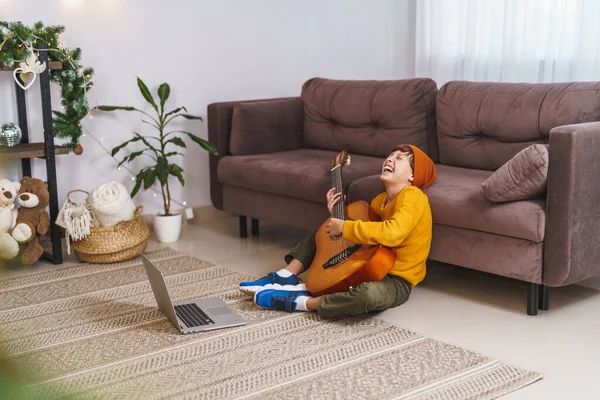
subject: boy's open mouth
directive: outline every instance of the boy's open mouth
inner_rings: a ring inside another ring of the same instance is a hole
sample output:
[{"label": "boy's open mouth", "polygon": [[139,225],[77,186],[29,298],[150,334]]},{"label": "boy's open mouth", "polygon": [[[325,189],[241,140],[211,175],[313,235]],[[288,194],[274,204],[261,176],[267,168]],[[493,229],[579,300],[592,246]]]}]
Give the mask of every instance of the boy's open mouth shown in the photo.
[{"label": "boy's open mouth", "polygon": [[387,165],[383,168],[383,172],[392,172],[392,173],[394,172],[394,168],[388,165]]}]

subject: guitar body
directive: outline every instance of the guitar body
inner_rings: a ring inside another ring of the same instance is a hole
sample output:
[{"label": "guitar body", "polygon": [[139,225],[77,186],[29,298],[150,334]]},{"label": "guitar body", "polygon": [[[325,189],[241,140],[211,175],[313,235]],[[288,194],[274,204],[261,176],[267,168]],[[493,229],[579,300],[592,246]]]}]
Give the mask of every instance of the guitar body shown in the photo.
[{"label": "guitar body", "polygon": [[[325,231],[328,223],[329,219],[321,225],[316,234],[316,243],[317,249],[315,257],[307,273],[306,282],[307,289],[316,296],[338,292],[348,291],[350,287],[355,287],[364,282],[378,281],[384,278],[394,265],[396,258],[396,253],[389,248],[379,245],[370,246],[366,245],[358,245],[342,239],[332,240]],[[346,208],[346,219],[350,220],[373,221],[379,221],[379,218],[366,202],[360,201],[349,204]],[[336,259],[338,254],[343,254]]]}]

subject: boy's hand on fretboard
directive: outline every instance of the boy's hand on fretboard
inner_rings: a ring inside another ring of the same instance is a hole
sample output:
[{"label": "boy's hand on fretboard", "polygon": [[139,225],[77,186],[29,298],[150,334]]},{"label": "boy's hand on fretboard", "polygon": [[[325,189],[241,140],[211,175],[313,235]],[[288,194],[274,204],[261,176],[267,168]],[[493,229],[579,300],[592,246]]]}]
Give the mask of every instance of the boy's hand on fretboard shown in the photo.
[{"label": "boy's hand on fretboard", "polygon": [[327,205],[330,215],[334,216],[333,215],[333,211],[334,205],[338,202],[341,197],[342,193],[341,192],[335,193],[335,188],[331,188],[327,193],[326,197],[327,199]]}]

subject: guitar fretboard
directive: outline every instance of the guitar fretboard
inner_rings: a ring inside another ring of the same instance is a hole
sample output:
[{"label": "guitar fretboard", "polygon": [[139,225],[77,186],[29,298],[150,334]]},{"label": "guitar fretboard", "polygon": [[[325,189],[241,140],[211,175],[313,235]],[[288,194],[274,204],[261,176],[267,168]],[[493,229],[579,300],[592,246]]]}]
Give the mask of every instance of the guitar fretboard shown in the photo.
[{"label": "guitar fretboard", "polygon": [[[331,169],[331,175],[332,187],[335,188],[335,193],[343,192],[341,169],[339,165],[337,165]],[[343,193],[342,195],[342,199],[335,204],[333,208],[333,217],[338,219],[345,220],[345,208],[343,198]]]}]

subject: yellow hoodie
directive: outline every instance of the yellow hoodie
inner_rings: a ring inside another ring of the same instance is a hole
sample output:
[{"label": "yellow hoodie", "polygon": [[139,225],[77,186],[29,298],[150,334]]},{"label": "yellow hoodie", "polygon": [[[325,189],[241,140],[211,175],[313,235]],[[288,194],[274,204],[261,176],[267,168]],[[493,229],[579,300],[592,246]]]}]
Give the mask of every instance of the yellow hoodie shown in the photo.
[{"label": "yellow hoodie", "polygon": [[370,206],[378,214],[382,221],[378,222],[352,221],[346,220],[343,226],[343,238],[358,244],[374,245],[379,244],[393,249],[397,255],[396,261],[389,274],[399,276],[409,282],[413,287],[424,279],[426,272],[426,261],[430,251],[432,236],[432,217],[428,197],[416,186],[407,186],[391,201],[386,205],[387,193],[382,193],[373,199]]}]

